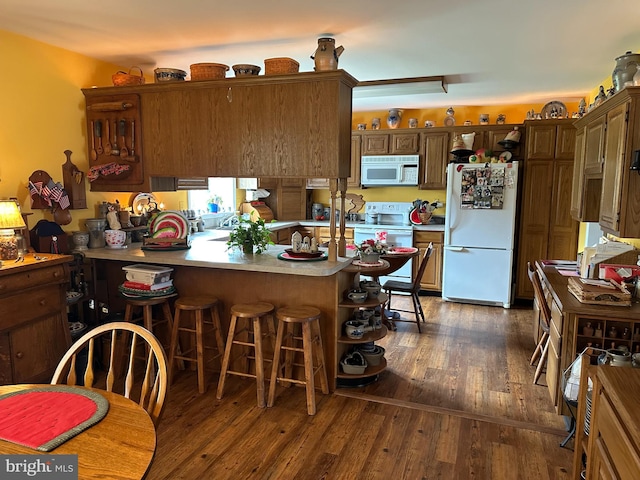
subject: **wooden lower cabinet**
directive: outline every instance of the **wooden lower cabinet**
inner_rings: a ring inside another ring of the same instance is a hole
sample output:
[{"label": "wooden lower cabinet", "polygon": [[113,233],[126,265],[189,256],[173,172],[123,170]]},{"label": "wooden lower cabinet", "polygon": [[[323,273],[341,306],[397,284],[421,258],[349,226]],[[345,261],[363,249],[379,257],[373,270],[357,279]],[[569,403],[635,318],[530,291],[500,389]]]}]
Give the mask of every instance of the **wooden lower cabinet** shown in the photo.
[{"label": "wooden lower cabinet", "polygon": [[66,294],[69,278],[68,264],[74,258],[66,255],[49,255],[47,260],[35,260],[32,255],[27,255],[23,263],[11,265],[0,270],[0,384],[29,383],[48,383],[58,363],[71,344],[71,339],[68,327]]},{"label": "wooden lower cabinet", "polygon": [[414,247],[419,249],[417,260],[413,262],[414,274],[416,274],[423,255],[431,242],[433,245],[433,251],[421,280],[421,289],[440,292],[442,289],[442,264],[443,254],[444,232],[424,231],[414,231]]},{"label": "wooden lower cabinet", "polygon": [[[315,227],[315,236],[318,240],[318,244],[323,244],[327,243],[331,240],[330,227]],[[354,228],[345,228],[345,237],[347,244],[352,244],[354,241]],[[336,237],[339,237],[339,230],[340,229],[336,228]]]},{"label": "wooden lower cabinet", "polygon": [[[591,480],[634,480],[640,478],[640,416],[638,412],[637,403],[640,392],[640,371],[632,368],[605,366],[589,366],[582,369],[576,433],[573,470],[572,479],[578,480],[582,471],[586,470],[586,479]],[[589,391],[591,407],[590,415],[585,415],[587,400],[587,389],[582,386],[587,384],[590,378],[594,387]],[[589,436],[584,433],[586,420],[588,423]]]}]

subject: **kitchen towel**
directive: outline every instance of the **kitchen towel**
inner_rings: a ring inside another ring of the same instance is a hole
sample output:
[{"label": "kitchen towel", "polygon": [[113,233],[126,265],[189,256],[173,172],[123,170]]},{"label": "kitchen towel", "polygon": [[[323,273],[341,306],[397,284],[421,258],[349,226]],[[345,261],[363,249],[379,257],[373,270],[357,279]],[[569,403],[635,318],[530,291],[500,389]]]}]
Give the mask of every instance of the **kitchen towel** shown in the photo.
[{"label": "kitchen towel", "polygon": [[61,444],[97,423],[105,416],[109,408],[109,403],[103,396],[94,391],[62,385],[53,385],[40,388],[20,390],[0,396],[0,439],[46,452],[51,451]]}]

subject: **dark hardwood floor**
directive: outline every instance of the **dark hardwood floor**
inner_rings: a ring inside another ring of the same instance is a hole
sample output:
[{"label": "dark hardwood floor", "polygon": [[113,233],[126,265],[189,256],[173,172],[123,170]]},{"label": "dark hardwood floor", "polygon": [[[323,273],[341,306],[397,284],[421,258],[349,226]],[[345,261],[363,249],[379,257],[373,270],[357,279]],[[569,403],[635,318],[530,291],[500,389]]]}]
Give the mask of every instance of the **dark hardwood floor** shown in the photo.
[{"label": "dark hardwood floor", "polygon": [[558,446],[566,434],[562,417],[555,415],[543,377],[540,385],[532,385],[534,368],[527,364],[533,347],[530,307],[507,309],[444,302],[438,297],[420,297],[429,322],[420,335],[413,323],[398,323],[398,329],[378,343],[385,347],[388,366],[377,382],[362,388],[340,389],[330,396],[317,393],[318,413],[312,417],[306,414],[304,388],[279,388],[274,408],[258,409],[252,380],[229,376],[223,400],[214,398],[218,375],[213,372],[206,394],[198,395],[194,371],[177,372],[159,428],[156,457],[147,477],[152,480],[249,479],[441,479],[449,480],[569,479],[572,451]]}]

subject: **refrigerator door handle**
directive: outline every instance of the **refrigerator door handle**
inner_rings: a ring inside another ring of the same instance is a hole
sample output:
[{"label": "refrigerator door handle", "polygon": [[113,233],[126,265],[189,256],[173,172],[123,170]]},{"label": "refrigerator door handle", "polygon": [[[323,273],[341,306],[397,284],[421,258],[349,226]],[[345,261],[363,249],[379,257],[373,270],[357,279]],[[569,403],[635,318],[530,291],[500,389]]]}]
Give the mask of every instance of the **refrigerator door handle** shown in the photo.
[{"label": "refrigerator door handle", "polygon": [[464,247],[450,246],[444,246],[444,249],[452,251],[461,252],[465,250],[465,248]]}]

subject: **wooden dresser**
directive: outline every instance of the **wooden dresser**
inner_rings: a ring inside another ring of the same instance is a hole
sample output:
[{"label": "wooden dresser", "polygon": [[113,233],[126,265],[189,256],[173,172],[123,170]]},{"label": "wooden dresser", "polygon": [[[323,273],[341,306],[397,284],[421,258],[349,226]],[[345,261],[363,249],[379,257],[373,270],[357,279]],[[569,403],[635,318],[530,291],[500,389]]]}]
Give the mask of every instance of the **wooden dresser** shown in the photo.
[{"label": "wooden dresser", "polygon": [[[593,390],[591,394],[591,410],[589,422],[589,435],[584,435],[584,421],[578,421],[574,459],[573,479],[579,479],[582,471],[586,469],[586,480],[614,479],[625,480],[635,480],[640,478],[640,369],[605,366],[597,366],[583,370],[581,385],[586,385],[587,375],[593,380]],[[580,403],[584,405],[579,410],[579,418],[584,418],[586,399],[586,388],[581,388]],[[586,454],[586,467],[582,462]]]},{"label": "wooden dresser", "polygon": [[29,383],[38,383],[49,382],[59,360],[72,343],[67,323],[66,292],[69,280],[69,262],[73,260],[73,256],[47,254],[44,260],[37,260],[33,254],[28,254],[23,262],[5,261],[0,270],[0,384]]}]

